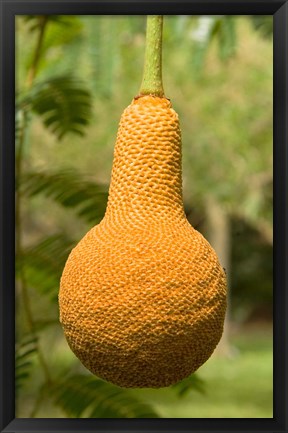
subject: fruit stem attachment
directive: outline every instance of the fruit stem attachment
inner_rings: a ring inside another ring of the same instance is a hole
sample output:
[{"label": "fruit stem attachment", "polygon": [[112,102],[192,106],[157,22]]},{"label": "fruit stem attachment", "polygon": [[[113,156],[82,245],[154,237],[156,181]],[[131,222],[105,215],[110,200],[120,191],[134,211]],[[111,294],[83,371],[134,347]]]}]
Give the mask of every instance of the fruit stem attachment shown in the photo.
[{"label": "fruit stem attachment", "polygon": [[163,16],[147,16],[146,39],[146,43],[143,78],[140,90],[140,95],[153,95],[163,97],[164,95],[164,91],[162,81],[162,38],[163,20]]}]

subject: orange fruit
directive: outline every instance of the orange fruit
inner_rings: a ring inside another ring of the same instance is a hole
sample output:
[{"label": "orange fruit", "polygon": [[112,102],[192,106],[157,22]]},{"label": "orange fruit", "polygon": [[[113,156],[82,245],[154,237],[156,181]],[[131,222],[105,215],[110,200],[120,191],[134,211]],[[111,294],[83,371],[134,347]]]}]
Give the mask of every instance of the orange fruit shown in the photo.
[{"label": "orange fruit", "polygon": [[210,357],[221,337],[226,307],[226,277],[214,251],[205,238],[190,225],[184,214],[182,195],[181,154],[181,136],[178,117],[169,100],[164,97],[142,96],[134,99],[124,111],[120,122],[115,150],[107,210],[103,220],[97,226],[93,227],[72,251],[64,268],[59,295],[60,317],[68,343],[75,354],[92,373],[114,384],[124,387],[165,387],[175,383],[190,375]]}]

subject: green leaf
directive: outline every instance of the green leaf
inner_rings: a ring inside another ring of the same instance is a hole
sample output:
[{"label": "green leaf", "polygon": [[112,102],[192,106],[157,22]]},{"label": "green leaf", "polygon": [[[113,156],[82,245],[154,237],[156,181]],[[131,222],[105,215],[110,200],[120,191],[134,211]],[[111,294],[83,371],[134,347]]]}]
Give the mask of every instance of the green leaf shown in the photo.
[{"label": "green leaf", "polygon": [[82,81],[70,75],[64,75],[51,78],[35,85],[28,95],[21,100],[22,104],[29,104],[34,112],[38,114],[42,119],[44,124],[50,131],[56,135],[59,140],[69,133],[84,135],[85,128],[90,123],[92,112],[92,99],[90,91],[88,91]]},{"label": "green leaf", "polygon": [[23,194],[32,197],[40,194],[44,196],[52,199],[62,206],[68,208],[74,208],[77,214],[88,222],[96,224],[103,218],[105,212],[108,196],[108,187],[89,180],[79,173],[74,170],[66,169],[62,171],[54,173],[38,172],[29,172],[22,176],[20,184]]},{"label": "green leaf", "polygon": [[251,16],[251,18],[252,24],[255,30],[259,32],[263,38],[270,39],[273,35],[273,17],[271,16],[255,15],[257,16]]},{"label": "green leaf", "polygon": [[36,245],[28,248],[16,259],[16,276],[18,274],[22,265],[25,269],[25,275],[28,285],[43,294],[48,294],[52,301],[57,298],[59,289],[59,284],[64,265],[71,250],[76,242],[71,240],[61,234],[59,235],[55,235],[44,239]]},{"label": "green leaf", "polygon": [[24,339],[16,345],[15,370],[15,380],[16,392],[24,385],[24,383],[30,376],[33,363],[33,358],[37,350],[37,339],[30,336]]},{"label": "green leaf", "polygon": [[204,394],[205,392],[205,384],[203,380],[199,378],[197,374],[193,374],[187,378],[176,384],[171,386],[172,389],[177,393],[179,397],[183,397],[184,396],[191,391],[195,391]]},{"label": "green leaf", "polygon": [[48,390],[51,394],[55,404],[61,407],[70,417],[91,418],[155,418],[159,417],[156,411],[148,404],[144,403],[132,396],[128,390],[117,387],[101,380],[91,375],[78,374],[69,377],[58,383]]}]

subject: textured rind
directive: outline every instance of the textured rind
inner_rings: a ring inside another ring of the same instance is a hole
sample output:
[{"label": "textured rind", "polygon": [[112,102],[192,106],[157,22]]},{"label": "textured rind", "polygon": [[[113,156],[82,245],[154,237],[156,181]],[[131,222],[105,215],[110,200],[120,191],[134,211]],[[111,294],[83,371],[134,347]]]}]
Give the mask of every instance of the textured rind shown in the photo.
[{"label": "textured rind", "polygon": [[65,266],[61,280],[59,296],[60,320],[70,347],[86,368],[99,377],[122,387],[165,387],[177,382],[193,373],[210,357],[222,335],[226,306],[226,281],[225,274],[212,247],[188,222],[183,211],[181,168],[181,138],[178,117],[167,98],[144,96],[133,100],[121,117],[115,149],[108,204],[105,216],[101,223],[90,230],[72,251]]}]

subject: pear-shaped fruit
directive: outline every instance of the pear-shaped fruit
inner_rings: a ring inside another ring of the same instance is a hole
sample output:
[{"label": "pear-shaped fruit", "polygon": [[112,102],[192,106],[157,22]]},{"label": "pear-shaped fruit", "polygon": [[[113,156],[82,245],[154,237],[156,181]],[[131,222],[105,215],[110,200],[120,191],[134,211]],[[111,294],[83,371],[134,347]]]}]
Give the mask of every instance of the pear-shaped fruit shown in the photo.
[{"label": "pear-shaped fruit", "polygon": [[146,95],[135,98],[122,115],[117,136],[108,204],[105,216],[101,223],[90,230],[73,250],[68,258],[62,277],[59,297],[61,322],[70,347],[83,364],[96,375],[121,387],[164,387],[173,384],[190,375],[210,357],[221,337],[226,307],[226,278],[215,252],[203,236],[190,225],[184,214],[182,195],[181,154],[181,138],[178,117],[167,98]]}]

